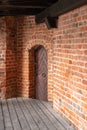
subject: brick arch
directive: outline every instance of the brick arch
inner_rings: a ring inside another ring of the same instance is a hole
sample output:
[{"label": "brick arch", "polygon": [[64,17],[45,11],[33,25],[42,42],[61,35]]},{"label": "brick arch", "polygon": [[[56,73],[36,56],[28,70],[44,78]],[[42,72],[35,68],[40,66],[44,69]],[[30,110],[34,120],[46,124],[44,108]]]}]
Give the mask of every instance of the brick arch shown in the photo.
[{"label": "brick arch", "polygon": [[44,40],[44,35],[42,39],[33,39],[33,35],[29,40],[30,41],[26,42],[26,44],[24,46],[24,51],[29,50],[33,47],[37,45],[40,46],[38,45],[42,45],[47,51],[52,49],[53,47],[53,45],[52,42],[53,44],[52,40],[46,37],[45,38]]},{"label": "brick arch", "polygon": [[[20,85],[20,76],[18,81],[19,87],[18,85],[19,90],[17,91],[21,92],[17,95],[20,96],[34,98],[34,88],[33,90],[34,83],[33,85],[34,80],[32,74],[33,73],[34,76],[34,72],[32,72],[33,69],[33,60],[31,59],[34,59],[33,54],[32,55],[31,51],[33,47],[42,45],[46,50],[48,55],[48,100],[51,100],[52,102],[53,96],[53,92],[52,94],[53,86],[52,82],[53,78],[52,76],[53,76],[52,64],[51,60],[52,62],[52,54],[53,56],[52,52],[53,54],[52,48],[53,50],[52,42],[50,39],[49,41],[47,37],[45,40],[43,36],[43,39],[32,39],[34,38],[28,39],[30,40],[23,45],[22,56],[23,54],[22,64],[24,64],[24,66],[22,68],[23,72],[22,70],[23,75],[26,75],[27,78],[23,79],[21,79],[21,82],[24,82],[25,84]],[[26,66],[30,66],[29,67],[28,70]],[[26,65],[25,64],[26,61]],[[29,72],[26,72],[27,71]]]}]

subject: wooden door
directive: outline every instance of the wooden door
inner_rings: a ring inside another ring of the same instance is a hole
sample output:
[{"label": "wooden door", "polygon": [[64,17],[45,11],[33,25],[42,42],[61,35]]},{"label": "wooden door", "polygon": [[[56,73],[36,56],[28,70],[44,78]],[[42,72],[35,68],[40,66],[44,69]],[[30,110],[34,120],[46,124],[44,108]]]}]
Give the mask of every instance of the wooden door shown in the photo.
[{"label": "wooden door", "polygon": [[36,99],[47,101],[47,53],[45,49],[41,46],[39,47],[38,48],[35,52],[35,72],[36,74],[35,79],[35,83],[36,95]]}]

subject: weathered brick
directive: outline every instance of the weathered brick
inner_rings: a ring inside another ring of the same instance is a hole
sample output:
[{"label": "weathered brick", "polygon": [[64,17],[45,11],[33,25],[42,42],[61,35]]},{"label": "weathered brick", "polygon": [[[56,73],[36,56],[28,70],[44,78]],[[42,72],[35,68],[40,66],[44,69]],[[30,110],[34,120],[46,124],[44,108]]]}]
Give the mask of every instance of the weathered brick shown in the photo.
[{"label": "weathered brick", "polygon": [[43,45],[47,51],[48,57],[48,100],[53,101],[53,105],[61,114],[69,119],[77,128],[77,130],[86,130],[87,128],[86,123],[87,125],[87,79],[86,81],[87,73],[87,5],[77,9],[63,15],[59,17],[58,22],[58,28],[56,29],[48,30],[44,24],[36,25],[34,16],[27,16],[11,17],[13,16],[5,17],[1,17],[0,20],[0,98],[9,98],[19,96],[26,97],[30,97],[34,98],[35,93],[34,82],[34,57],[33,48],[37,45]]},{"label": "weathered brick", "polygon": [[87,80],[83,80],[83,84],[87,85]]},{"label": "weathered brick", "polygon": [[[82,106],[84,108],[82,109],[87,109],[86,102],[87,102],[86,98],[87,94],[87,83],[86,79],[87,71],[87,48],[87,40],[86,36],[87,30],[87,16],[86,12],[87,10],[87,6],[82,6],[84,7],[80,8],[80,12],[79,13],[79,9],[73,11],[69,13],[68,12],[68,17],[69,16],[66,20],[67,14],[60,16],[59,21],[58,19],[59,27],[57,30],[54,30],[54,36],[53,34],[54,44],[54,55],[55,53],[54,60],[54,78],[55,94],[58,90],[60,93],[59,98],[62,93],[63,92],[59,90],[60,86],[63,86],[63,89],[65,92],[62,104],[63,105],[66,107],[59,108],[57,103],[57,97],[55,97],[54,106],[57,110],[67,117],[70,121],[74,123],[78,130],[79,130],[79,128],[83,130],[83,129],[87,130],[87,126],[80,126],[82,120],[80,120],[80,118],[83,119],[83,123],[87,122],[87,121],[85,118],[85,111],[80,114],[78,113],[77,115],[76,111],[81,111]],[[61,28],[64,33],[61,33],[61,36],[60,34]],[[68,102],[67,98],[68,99],[73,102],[72,103]],[[63,66],[63,70],[60,63],[64,64]],[[62,79],[61,76],[66,78],[66,80]],[[82,103],[82,102],[85,102],[83,106]],[[55,67],[55,63],[56,65],[58,67]],[[65,19],[64,20],[64,21],[61,20]],[[59,75],[59,77],[56,76]],[[67,25],[68,23],[68,27]],[[61,44],[61,48],[60,46]],[[67,90],[66,88],[67,86]],[[69,107],[70,105],[70,109]]]},{"label": "weathered brick", "polygon": [[[53,32],[47,29],[45,25],[44,27],[44,24],[40,25],[39,26],[35,25],[34,17],[30,16],[26,17],[18,17],[17,22],[17,55],[17,59],[18,63],[17,68],[18,66],[17,77],[17,85],[18,89],[17,93],[18,97],[19,95],[23,96],[30,97],[34,98],[35,94],[34,81],[34,52],[33,48],[37,45],[43,45],[47,51],[48,53],[48,85],[48,99],[51,100],[52,100],[53,96],[52,94],[53,94],[52,90],[53,86],[52,81],[53,83],[53,74],[52,76],[53,70],[53,47],[52,43],[53,43],[52,35]],[[22,29],[24,30],[24,34],[22,34]],[[25,92],[26,88],[27,90],[25,94]],[[25,84],[23,84],[24,81]],[[28,85],[26,84],[27,82],[28,84]],[[23,46],[23,50],[22,48]],[[21,58],[22,56],[22,60]],[[22,82],[22,85],[21,83]]]}]

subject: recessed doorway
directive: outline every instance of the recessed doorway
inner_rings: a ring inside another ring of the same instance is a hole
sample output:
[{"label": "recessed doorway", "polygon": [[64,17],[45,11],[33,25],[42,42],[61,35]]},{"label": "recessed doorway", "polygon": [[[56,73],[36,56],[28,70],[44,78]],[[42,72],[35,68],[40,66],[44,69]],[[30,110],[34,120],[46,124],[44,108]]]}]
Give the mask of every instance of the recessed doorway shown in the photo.
[{"label": "recessed doorway", "polygon": [[35,52],[34,50],[35,62],[35,95],[36,99],[47,101],[48,100],[47,93],[47,81],[48,77],[47,79],[48,74],[48,70],[47,67],[48,69],[47,64],[47,53],[46,49],[42,46],[41,45],[34,48]]}]

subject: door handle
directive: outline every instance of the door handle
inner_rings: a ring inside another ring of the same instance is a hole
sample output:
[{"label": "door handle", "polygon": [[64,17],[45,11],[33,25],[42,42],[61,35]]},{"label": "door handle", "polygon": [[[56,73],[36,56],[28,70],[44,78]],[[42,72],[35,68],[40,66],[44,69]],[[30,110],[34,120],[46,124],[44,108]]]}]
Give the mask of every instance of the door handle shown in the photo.
[{"label": "door handle", "polygon": [[46,74],[44,73],[41,74],[43,75],[41,76],[46,77]]}]

